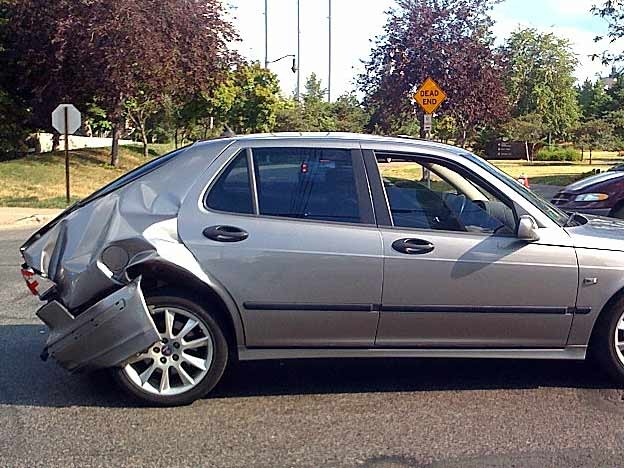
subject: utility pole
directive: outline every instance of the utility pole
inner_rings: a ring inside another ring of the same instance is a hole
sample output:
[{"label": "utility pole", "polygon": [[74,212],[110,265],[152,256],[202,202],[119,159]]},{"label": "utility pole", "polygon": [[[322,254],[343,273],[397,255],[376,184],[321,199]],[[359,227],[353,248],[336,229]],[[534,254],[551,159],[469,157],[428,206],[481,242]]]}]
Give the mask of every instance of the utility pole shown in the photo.
[{"label": "utility pole", "polygon": [[332,0],[328,0],[328,12],[329,10],[328,19],[328,41],[329,45],[328,54],[328,102],[332,103],[331,102],[331,91],[332,69]]},{"label": "utility pole", "polygon": [[265,0],[265,14],[264,12],[265,20],[265,68],[269,69],[268,68],[269,63],[268,58],[268,0]]},{"label": "utility pole", "polygon": [[297,0],[297,58],[298,62],[297,73],[296,100],[299,101],[301,92],[301,49],[300,44],[301,35],[300,22],[300,0]]}]

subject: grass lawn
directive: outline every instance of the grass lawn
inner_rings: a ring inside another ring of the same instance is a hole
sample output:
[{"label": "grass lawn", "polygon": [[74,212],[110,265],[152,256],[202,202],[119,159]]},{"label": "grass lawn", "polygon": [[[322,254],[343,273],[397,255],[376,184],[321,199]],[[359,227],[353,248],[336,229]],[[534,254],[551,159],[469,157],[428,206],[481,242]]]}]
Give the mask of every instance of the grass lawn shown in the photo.
[{"label": "grass lawn", "polygon": [[[587,152],[585,156],[586,160],[582,162],[538,162],[530,163],[523,161],[492,160],[491,163],[515,178],[525,175],[530,179],[531,184],[539,184],[564,186],[590,175],[593,170],[598,169],[605,171],[616,164],[624,162],[624,158],[618,156],[618,152],[594,152],[590,166]],[[382,174],[389,177],[408,178],[419,178],[420,170],[418,165],[406,163],[380,164]]]},{"label": "grass lawn", "polygon": [[[44,208],[65,208],[64,152],[40,154],[10,161],[0,162],[0,206]],[[73,201],[83,198],[105,184],[147,161],[142,155],[142,148],[138,145],[120,147],[120,168],[114,168],[109,165],[109,148],[73,150],[70,155],[71,192]],[[613,152],[594,152],[591,166],[587,160],[582,163],[558,162],[537,162],[530,164],[525,161],[490,161],[514,177],[525,175],[529,177],[532,184],[566,185],[587,175],[594,169],[606,170],[624,159]],[[419,165],[400,163],[380,164],[384,176],[413,179],[421,176]],[[150,145],[150,157],[156,157],[173,149],[173,145]]]},{"label": "grass lawn", "polygon": [[[0,206],[11,207],[60,208],[66,207],[65,190],[64,152],[58,152],[35,155],[10,161],[0,162]],[[121,146],[120,151],[120,167],[116,168],[110,166],[109,148],[87,149],[74,150],[70,152],[70,177],[72,202],[85,197],[97,189],[132,169],[148,161],[142,154],[142,146]],[[150,156],[155,157],[173,149],[172,145],[150,145]]]}]

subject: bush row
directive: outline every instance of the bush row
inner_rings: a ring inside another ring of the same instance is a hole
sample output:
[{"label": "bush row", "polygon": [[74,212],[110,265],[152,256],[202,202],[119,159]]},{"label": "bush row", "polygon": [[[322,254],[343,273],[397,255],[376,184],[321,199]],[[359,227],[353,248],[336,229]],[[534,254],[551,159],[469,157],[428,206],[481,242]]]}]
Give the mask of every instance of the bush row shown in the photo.
[{"label": "bush row", "polygon": [[580,161],[582,157],[580,152],[572,148],[554,147],[550,148],[546,147],[539,150],[535,157],[535,161]]}]

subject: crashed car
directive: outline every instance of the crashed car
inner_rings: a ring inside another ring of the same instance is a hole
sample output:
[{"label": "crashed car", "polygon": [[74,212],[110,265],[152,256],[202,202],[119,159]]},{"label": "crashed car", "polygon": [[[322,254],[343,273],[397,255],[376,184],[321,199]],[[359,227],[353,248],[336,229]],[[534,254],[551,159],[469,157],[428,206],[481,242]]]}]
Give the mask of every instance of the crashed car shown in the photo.
[{"label": "crashed car", "polygon": [[[23,273],[29,288],[46,303],[36,313],[50,330],[43,354],[73,372],[107,367],[125,390],[151,404],[184,405],[207,394],[219,381],[227,365],[238,360],[349,357],[422,357],[584,359],[590,351],[615,378],[624,382],[624,223],[618,220],[564,213],[486,162],[463,149],[425,141],[346,134],[281,134],[243,136],[197,143],[156,159],[115,181],[70,208],[33,235],[22,247]],[[410,162],[382,176],[377,162],[388,160]]]}]

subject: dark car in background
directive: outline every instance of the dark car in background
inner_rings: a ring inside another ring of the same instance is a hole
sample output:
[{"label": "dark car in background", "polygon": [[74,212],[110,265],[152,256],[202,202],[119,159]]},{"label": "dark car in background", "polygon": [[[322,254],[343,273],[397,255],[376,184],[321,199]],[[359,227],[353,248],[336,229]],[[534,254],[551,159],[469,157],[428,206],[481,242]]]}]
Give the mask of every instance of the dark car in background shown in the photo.
[{"label": "dark car in background", "polygon": [[624,173],[622,165],[618,165],[606,172],[593,175],[569,185],[555,195],[552,201],[557,207],[565,211],[582,213],[592,215],[607,216],[624,219]]}]

